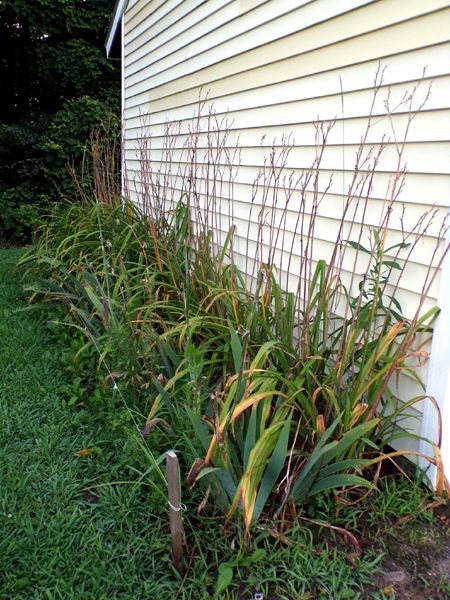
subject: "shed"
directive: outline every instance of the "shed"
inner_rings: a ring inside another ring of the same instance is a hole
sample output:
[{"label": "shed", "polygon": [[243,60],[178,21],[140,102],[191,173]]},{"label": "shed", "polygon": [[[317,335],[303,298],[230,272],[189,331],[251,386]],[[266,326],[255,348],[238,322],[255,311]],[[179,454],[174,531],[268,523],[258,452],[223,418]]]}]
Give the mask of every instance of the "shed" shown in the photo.
[{"label": "shed", "polygon": [[[285,168],[297,174],[314,162],[317,146],[315,120],[334,125],[328,135],[326,152],[319,166],[325,182],[321,191],[323,197],[315,231],[316,253],[326,257],[326,247],[335,230],[337,214],[355,169],[355,154],[361,141],[375,153],[384,144],[376,175],[368,190],[368,222],[376,222],[385,205],[387,182],[406,162],[408,175],[389,221],[393,239],[398,241],[427,210],[434,206],[438,213],[411,258],[411,266],[396,293],[407,311],[412,310],[420,294],[421,279],[432,259],[432,248],[441,233],[437,222],[448,214],[450,202],[450,8],[445,0],[239,0],[117,0],[106,44],[108,56],[122,60],[122,82],[124,186],[132,199],[141,203],[146,188],[142,173],[142,149],[151,137],[153,160],[161,166],[167,159],[167,123],[178,129],[179,142],[170,149],[171,160],[183,163],[183,145],[199,106],[205,98],[212,107],[208,115],[227,129],[226,147],[241,147],[233,159],[241,164],[214,196],[220,199],[221,220],[214,225],[224,233],[233,222],[237,232],[236,254],[248,265],[257,230],[250,204],[261,202],[254,194],[256,180],[271,156],[282,156],[283,148],[290,147]],[[450,476],[450,263],[446,259],[428,292],[427,305],[439,304],[441,311],[435,326],[430,359],[419,369],[426,382],[426,393],[434,396],[441,410],[443,432],[442,455]],[[410,409],[410,418],[402,426],[436,443],[438,434],[438,419],[432,403],[423,401]],[[413,381],[404,376],[399,383],[399,397],[405,400],[419,393]],[[427,442],[410,439],[410,449],[430,452]],[[217,180],[217,172],[202,171],[211,184]],[[282,263],[285,248],[281,245],[275,254]],[[286,286],[292,285],[289,274],[285,275]],[[276,210],[283,212],[281,197]],[[178,193],[176,182],[169,187]]]}]

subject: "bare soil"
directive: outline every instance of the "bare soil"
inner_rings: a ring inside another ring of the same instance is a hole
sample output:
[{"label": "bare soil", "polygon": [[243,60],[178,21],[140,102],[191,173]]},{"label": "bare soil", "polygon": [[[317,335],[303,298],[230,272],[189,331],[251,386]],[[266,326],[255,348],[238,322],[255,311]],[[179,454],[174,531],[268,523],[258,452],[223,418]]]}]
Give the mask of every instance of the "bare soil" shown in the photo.
[{"label": "bare soil", "polygon": [[[427,523],[412,521],[398,526],[394,526],[385,532],[383,539],[386,554],[382,562],[382,572],[377,578],[378,592],[384,592],[385,598],[390,596],[396,600],[450,600],[450,503],[435,510],[435,518],[433,522]],[[373,597],[372,592],[366,598]]]}]

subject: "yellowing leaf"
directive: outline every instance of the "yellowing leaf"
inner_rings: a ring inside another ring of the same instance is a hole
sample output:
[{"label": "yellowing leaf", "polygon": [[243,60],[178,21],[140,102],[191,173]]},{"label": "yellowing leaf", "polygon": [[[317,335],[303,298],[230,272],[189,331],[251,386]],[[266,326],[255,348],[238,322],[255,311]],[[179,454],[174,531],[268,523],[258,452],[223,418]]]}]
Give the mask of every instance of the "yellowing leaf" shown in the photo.
[{"label": "yellowing leaf", "polygon": [[92,453],[93,452],[93,448],[86,448],[75,452],[74,455],[75,456],[86,456]]},{"label": "yellowing leaf", "polygon": [[387,596],[391,596],[395,595],[395,590],[392,586],[388,586],[383,588],[383,593]]}]

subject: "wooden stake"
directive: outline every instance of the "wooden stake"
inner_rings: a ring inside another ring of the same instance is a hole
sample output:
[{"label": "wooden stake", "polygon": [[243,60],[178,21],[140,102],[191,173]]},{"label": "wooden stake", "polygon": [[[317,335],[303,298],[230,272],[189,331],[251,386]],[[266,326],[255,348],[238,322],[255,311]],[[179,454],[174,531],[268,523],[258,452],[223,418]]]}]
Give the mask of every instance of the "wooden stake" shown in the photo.
[{"label": "wooden stake", "polygon": [[172,548],[172,558],[175,567],[182,576],[184,574],[183,553],[183,533],[181,515],[181,506],[179,476],[179,469],[177,456],[173,450],[169,450],[166,454],[166,465],[168,480],[169,510]]}]

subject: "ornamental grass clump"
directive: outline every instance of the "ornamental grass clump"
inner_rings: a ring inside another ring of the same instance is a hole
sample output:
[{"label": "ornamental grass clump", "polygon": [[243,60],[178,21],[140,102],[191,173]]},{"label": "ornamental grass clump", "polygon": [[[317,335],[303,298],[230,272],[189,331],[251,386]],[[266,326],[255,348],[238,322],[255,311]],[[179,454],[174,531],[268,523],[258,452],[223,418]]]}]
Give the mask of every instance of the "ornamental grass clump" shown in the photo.
[{"label": "ornamental grass clump", "polygon": [[[412,107],[417,89],[399,104],[407,115],[403,141],[395,140],[396,162],[382,202],[378,202],[378,223],[373,220],[371,195],[388,139],[372,146],[368,141],[375,117],[370,114],[355,159],[354,170],[336,209],[326,257],[316,241],[333,188],[332,178],[323,181],[322,165],[334,123],[316,123],[314,158],[309,169],[291,170],[296,148],[292,137],[284,137],[268,154],[252,185],[251,198],[247,204],[246,235],[235,212],[237,177],[243,155],[229,121],[203,104],[185,132],[179,124],[168,124],[162,146],[155,149],[152,136],[144,126],[138,156],[140,171],[136,180],[127,182],[138,204],[93,190],[47,226],[29,260],[48,274],[29,287],[34,299],[66,303],[71,324],[85,331],[87,343],[99,344],[99,362],[134,392],[139,407],[147,412],[142,425],[147,443],[157,443],[161,452],[171,447],[178,449],[189,486],[203,489],[202,508],[208,498],[222,508],[228,521],[241,512],[247,532],[259,519],[295,518],[296,509],[318,494],[332,491],[337,497],[355,496],[355,490],[375,487],[382,461],[416,453],[385,450],[400,436],[414,435],[400,428],[402,416],[415,404],[427,399],[422,392],[402,403],[396,398],[396,382],[406,374],[421,382],[416,367],[422,363],[438,309],[427,305],[427,298],[448,248],[443,246],[445,227],[438,210],[433,207],[408,227],[407,207],[402,207],[395,229],[392,221],[400,206],[399,195],[405,183],[404,153],[406,136],[417,111]],[[420,283],[417,306],[405,316],[399,291],[414,256],[431,231],[437,240]],[[426,458],[442,472],[438,450],[435,457]],[[373,107],[382,87],[379,79],[375,86]],[[161,435],[153,436],[154,427],[162,427]],[[95,178],[101,189],[104,177]],[[387,101],[387,118],[393,113]]]}]

